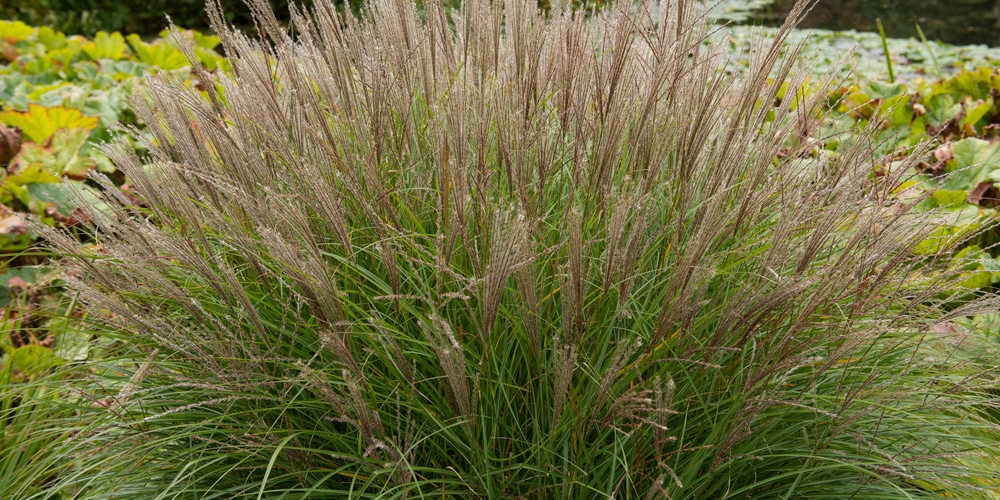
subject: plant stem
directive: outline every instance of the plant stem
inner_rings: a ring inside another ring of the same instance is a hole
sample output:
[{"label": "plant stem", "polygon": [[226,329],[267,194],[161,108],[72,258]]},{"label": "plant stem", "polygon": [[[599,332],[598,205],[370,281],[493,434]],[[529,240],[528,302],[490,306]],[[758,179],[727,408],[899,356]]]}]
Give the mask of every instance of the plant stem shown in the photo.
[{"label": "plant stem", "polygon": [[[942,77],[943,73],[936,55],[930,46],[928,41],[923,33],[919,23],[915,22],[915,27],[919,37],[921,40],[923,45],[929,54],[934,64],[935,72],[938,77]],[[883,38],[883,44],[884,42],[884,36]]]},{"label": "plant stem", "polygon": [[889,78],[890,83],[894,83],[895,79],[891,61],[890,53],[888,48],[887,41],[883,25],[880,18],[876,18],[876,22],[881,39],[884,53],[886,60]]}]

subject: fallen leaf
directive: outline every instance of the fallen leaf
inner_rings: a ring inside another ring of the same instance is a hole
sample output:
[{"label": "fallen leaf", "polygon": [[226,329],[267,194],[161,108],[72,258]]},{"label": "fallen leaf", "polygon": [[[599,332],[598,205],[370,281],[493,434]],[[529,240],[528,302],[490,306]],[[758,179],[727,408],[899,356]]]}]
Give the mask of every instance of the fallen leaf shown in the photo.
[{"label": "fallen leaf", "polygon": [[85,212],[79,207],[73,208],[68,215],[63,215],[58,209],[55,203],[50,203],[44,208],[44,213],[47,217],[51,217],[55,221],[64,227],[72,227],[84,224],[91,224],[92,222]]},{"label": "fallen leaf", "polygon": [[965,117],[964,110],[952,118],[947,120],[938,126],[935,126],[928,124],[927,129],[927,133],[933,137],[939,137],[944,141],[950,140],[954,136],[960,136],[962,132],[961,121]]},{"label": "fallen leaf", "polygon": [[28,234],[28,228],[26,222],[19,216],[13,213],[8,213],[0,217],[0,234],[19,235]]},{"label": "fallen leaf", "polygon": [[918,172],[929,175],[934,176],[941,175],[944,171],[946,161],[938,161],[932,164],[926,161],[921,160],[915,167]]},{"label": "fallen leaf", "polygon": [[23,133],[21,129],[17,127],[8,127],[0,124],[0,168],[5,167],[18,153],[20,149],[22,141]]},{"label": "fallen leaf", "polygon": [[20,296],[22,294],[27,290],[28,284],[25,280],[20,277],[15,277],[9,278],[7,286],[9,290],[10,295],[14,297]]},{"label": "fallen leaf", "polygon": [[934,152],[934,157],[939,161],[948,161],[953,159],[952,150],[952,144],[953,143],[949,142],[944,144],[937,148]]},{"label": "fallen leaf", "polygon": [[991,143],[995,143],[1000,137],[1000,124],[996,124],[994,123],[983,127],[982,137],[985,139],[989,139]]},{"label": "fallen leaf", "polygon": [[974,189],[969,192],[968,201],[973,204],[979,205],[987,208],[991,208],[1000,205],[1000,191],[994,185],[992,181],[983,181],[976,185]]}]

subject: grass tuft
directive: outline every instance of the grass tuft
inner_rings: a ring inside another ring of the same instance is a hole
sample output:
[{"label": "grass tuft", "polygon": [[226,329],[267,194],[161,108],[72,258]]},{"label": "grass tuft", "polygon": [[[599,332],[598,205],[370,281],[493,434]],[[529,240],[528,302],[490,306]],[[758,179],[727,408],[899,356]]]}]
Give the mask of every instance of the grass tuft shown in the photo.
[{"label": "grass tuft", "polygon": [[588,18],[560,0],[544,15],[533,0],[468,1],[456,12],[429,1],[422,16],[405,0],[377,0],[358,18],[319,1],[312,12],[293,11],[293,30],[286,34],[262,0],[250,1],[266,39],[256,41],[226,28],[216,2],[207,9],[233,67],[232,76],[212,75],[207,96],[160,73],[133,105],[152,133],[136,136],[149,155],[115,144],[107,150],[146,205],[140,209],[123,196],[110,213],[91,211],[96,249],[38,226],[65,256],[68,285],[88,308],[91,327],[117,343],[119,356],[78,387],[103,405],[79,410],[89,425],[66,443],[77,452],[57,485],[80,498],[445,498],[906,498],[925,497],[988,498],[995,485],[997,425],[988,415],[994,366],[979,338],[954,326],[950,320],[997,306],[986,297],[945,309],[940,296],[965,277],[912,254],[928,231],[928,217],[892,195],[905,179],[896,174],[872,180],[875,123],[831,162],[811,156],[809,141],[833,81],[829,76],[793,98],[776,99],[782,81],[799,90],[810,78],[783,43],[809,2],[801,2],[774,40],[758,42],[747,69],[728,68],[723,49],[705,42],[709,27],[696,2],[618,3]]}]

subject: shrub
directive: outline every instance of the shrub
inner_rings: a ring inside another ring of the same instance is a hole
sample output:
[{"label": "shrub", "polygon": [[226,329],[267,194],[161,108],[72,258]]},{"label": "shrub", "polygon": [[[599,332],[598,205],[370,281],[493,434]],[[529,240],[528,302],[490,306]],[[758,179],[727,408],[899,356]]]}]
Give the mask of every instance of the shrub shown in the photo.
[{"label": "shrub", "polygon": [[118,342],[120,357],[106,360],[82,389],[100,403],[80,417],[92,424],[67,444],[74,467],[58,484],[80,498],[171,496],[187,498],[383,498],[408,497],[841,498],[988,497],[994,485],[997,426],[987,415],[991,348],[951,321],[996,306],[975,297],[946,312],[936,298],[968,276],[912,251],[931,232],[913,200],[896,196],[904,168],[872,180],[874,124],[840,147],[837,162],[808,155],[831,79],[774,105],[781,81],[802,89],[810,70],[794,68],[795,50],[781,60],[782,42],[806,6],[803,1],[772,43],[761,42],[744,73],[728,71],[720,48],[704,43],[706,26],[692,2],[663,2],[657,16],[626,1],[588,20],[559,3],[544,17],[532,1],[467,1],[457,13],[430,2],[422,19],[409,1],[378,0],[365,18],[340,17],[330,4],[318,4],[313,23],[296,14],[291,38],[260,0],[253,2],[267,43],[224,30],[220,11],[209,9],[234,75],[212,75],[207,98],[165,75],[152,76],[134,108],[153,136],[136,135],[150,153],[141,158],[125,143],[107,151],[134,184],[142,204],[108,186],[110,212],[90,210],[96,249],[36,223],[64,254],[67,285],[88,308],[93,329]]}]

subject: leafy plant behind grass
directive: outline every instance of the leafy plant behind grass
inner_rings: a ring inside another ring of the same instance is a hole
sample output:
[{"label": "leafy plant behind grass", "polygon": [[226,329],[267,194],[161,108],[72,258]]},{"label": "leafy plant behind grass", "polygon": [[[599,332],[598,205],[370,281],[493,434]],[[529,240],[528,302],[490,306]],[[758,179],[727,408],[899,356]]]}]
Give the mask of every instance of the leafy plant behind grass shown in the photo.
[{"label": "leafy plant behind grass", "polygon": [[328,3],[317,6],[314,23],[296,13],[294,40],[281,29],[262,1],[253,4],[268,44],[226,30],[215,3],[208,8],[235,76],[215,75],[208,99],[166,75],[153,76],[134,108],[153,133],[142,159],[125,143],[107,151],[149,207],[141,210],[123,195],[108,213],[90,210],[97,250],[35,223],[65,253],[66,277],[106,339],[118,339],[126,357],[105,362],[84,389],[98,404],[80,416],[93,424],[68,443],[76,466],[58,484],[82,498],[128,497],[379,498],[407,497],[838,498],[988,497],[996,464],[996,425],[985,417],[991,351],[950,321],[994,306],[980,298],[945,313],[936,297],[969,276],[953,270],[915,273],[934,265],[912,251],[932,230],[912,202],[892,195],[905,178],[893,173],[871,182],[874,124],[840,149],[838,161],[822,162],[806,154],[831,82],[774,105],[781,80],[801,89],[810,71],[777,56],[804,2],[772,43],[759,45],[746,74],[727,74],[720,48],[702,44],[706,25],[692,2],[665,2],[655,23],[646,4],[621,3],[588,20],[558,4],[543,18],[532,1],[468,2],[456,13],[430,2],[422,19],[406,0],[379,0],[366,18],[340,17]]},{"label": "leafy plant behind grass", "polygon": [[[891,170],[904,169],[909,180],[904,184],[906,196],[921,200],[917,209],[934,212],[937,230],[915,249],[918,253],[937,256],[952,255],[954,265],[978,270],[977,275],[961,284],[967,288],[979,288],[984,292],[996,292],[1000,277],[999,247],[1000,235],[993,227],[1000,201],[1000,147],[996,140],[1000,125],[1000,78],[993,69],[982,69],[962,72],[950,78],[906,85],[873,81],[840,89],[833,94],[843,97],[837,109],[830,113],[823,135],[830,137],[851,136],[842,132],[868,127],[870,120],[882,120],[880,151],[887,156],[874,172],[877,177]],[[826,150],[821,153],[835,159],[841,141],[834,139],[825,143]],[[898,161],[914,154],[918,161]]]},{"label": "leafy plant behind grass", "polygon": [[[34,28],[21,23],[0,20],[0,57],[10,63],[0,67],[0,308],[8,303],[7,282],[14,277],[27,278],[32,283],[37,273],[27,273],[34,265],[44,264],[46,255],[33,247],[37,236],[28,232],[22,217],[31,212],[57,227],[71,228],[79,222],[80,210],[75,210],[80,197],[88,204],[100,204],[87,177],[93,169],[109,175],[121,184],[125,179],[93,144],[110,139],[112,129],[122,122],[142,128],[126,107],[128,95],[145,72],[168,71],[194,85],[196,72],[226,70],[225,60],[211,49],[219,42],[215,38],[186,30],[180,35],[196,43],[194,52],[198,59],[196,71],[175,44],[165,39],[147,43],[135,38],[101,32],[92,40],[62,34],[47,28]],[[60,191],[60,184],[74,195]]]}]

